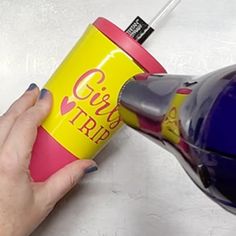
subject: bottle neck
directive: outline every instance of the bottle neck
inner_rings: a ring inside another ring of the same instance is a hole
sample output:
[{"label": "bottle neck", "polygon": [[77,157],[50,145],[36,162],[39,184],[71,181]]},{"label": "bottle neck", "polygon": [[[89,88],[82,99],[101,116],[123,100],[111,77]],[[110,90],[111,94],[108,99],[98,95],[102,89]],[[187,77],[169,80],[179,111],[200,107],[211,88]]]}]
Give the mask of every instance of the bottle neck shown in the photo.
[{"label": "bottle neck", "polygon": [[155,75],[139,75],[128,81],[123,87],[119,97],[119,111],[121,116],[123,120],[127,125],[132,127],[136,129],[148,131],[152,132],[157,132],[157,136],[160,129],[160,127],[176,94],[180,93],[180,96],[185,96],[193,86],[197,83],[194,81],[192,76],[178,75],[157,74]]}]

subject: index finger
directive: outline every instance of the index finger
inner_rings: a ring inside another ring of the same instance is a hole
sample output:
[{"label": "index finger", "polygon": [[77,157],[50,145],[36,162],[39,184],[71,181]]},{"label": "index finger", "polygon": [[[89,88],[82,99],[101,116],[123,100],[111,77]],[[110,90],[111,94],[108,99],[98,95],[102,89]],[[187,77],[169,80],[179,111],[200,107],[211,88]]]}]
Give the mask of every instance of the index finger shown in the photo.
[{"label": "index finger", "polygon": [[[45,89],[42,89],[39,98],[33,107],[30,108],[19,117],[16,121],[11,130],[3,147],[3,151],[5,151],[13,153],[14,158],[16,158],[19,163],[23,163],[28,165],[29,158],[31,154],[32,148],[36,138],[37,134],[37,129],[43,121],[47,116],[49,114],[52,102],[52,97],[49,91]],[[25,163],[26,159],[28,161]]]}]

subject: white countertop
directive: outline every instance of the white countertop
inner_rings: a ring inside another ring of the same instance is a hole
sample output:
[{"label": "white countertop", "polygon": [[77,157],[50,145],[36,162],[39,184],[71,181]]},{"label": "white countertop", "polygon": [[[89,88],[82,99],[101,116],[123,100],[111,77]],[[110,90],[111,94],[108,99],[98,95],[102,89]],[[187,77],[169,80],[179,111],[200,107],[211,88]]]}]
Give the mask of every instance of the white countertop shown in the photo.
[{"label": "white countertop", "polygon": [[[48,218],[33,235],[38,236],[154,236],[234,236],[236,229],[236,217],[225,211],[206,197],[189,179],[173,156],[129,128],[125,128],[110,143],[97,159],[99,166],[99,171],[86,177],[83,183],[62,200],[58,206]],[[166,1],[164,0],[149,0],[145,1],[137,0],[68,0],[42,1],[32,0],[0,0],[0,112],[4,111],[14,99],[20,95],[31,82],[37,82],[40,86],[44,84],[83,32],[87,25],[95,20],[99,16],[106,17],[124,29],[138,14],[147,21],[151,19]],[[236,62],[236,0],[182,0],[182,2],[161,28],[152,37],[146,44],[146,48],[165,66],[169,73],[203,74],[210,71]]]}]

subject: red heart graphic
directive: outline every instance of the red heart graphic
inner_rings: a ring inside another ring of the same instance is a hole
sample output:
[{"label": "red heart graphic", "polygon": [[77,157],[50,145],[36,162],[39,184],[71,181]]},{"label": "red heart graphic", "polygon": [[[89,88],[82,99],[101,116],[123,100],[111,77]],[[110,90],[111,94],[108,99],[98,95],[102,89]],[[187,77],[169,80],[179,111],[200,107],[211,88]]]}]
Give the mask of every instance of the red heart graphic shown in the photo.
[{"label": "red heart graphic", "polygon": [[69,96],[65,96],[63,100],[62,99],[61,108],[61,114],[64,115],[73,109],[76,105],[77,104],[73,101],[69,102],[68,97]]}]

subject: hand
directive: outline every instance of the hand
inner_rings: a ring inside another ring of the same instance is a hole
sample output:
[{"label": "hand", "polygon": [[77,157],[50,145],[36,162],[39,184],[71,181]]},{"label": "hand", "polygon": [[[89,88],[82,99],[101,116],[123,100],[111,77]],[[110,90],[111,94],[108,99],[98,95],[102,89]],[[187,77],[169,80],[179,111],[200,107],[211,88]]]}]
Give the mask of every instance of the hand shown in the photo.
[{"label": "hand", "polygon": [[80,181],[84,174],[97,169],[95,162],[88,160],[78,160],[68,165],[50,177],[47,181],[40,183],[33,182],[30,176],[28,167],[31,156],[32,147],[36,138],[37,132],[37,128],[49,113],[52,101],[52,97],[49,91],[45,89],[41,90],[41,94],[36,84],[31,84],[27,91],[13,104],[5,114],[0,117],[0,235],[9,236],[22,236],[29,235],[45,218],[54,207],[58,200],[59,200]]}]

